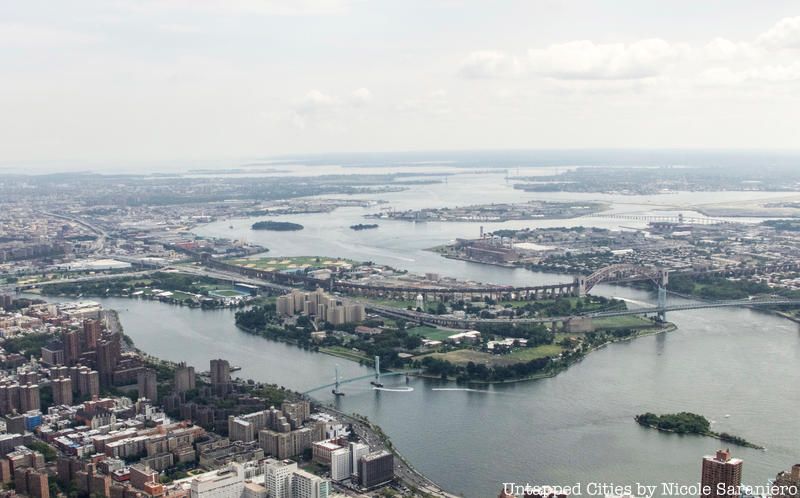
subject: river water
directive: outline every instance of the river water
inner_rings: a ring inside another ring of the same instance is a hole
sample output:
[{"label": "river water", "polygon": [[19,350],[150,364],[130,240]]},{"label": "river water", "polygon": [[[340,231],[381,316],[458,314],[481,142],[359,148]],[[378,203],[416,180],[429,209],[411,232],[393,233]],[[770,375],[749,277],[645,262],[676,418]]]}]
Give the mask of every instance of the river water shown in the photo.
[{"label": "river water", "polygon": [[[671,313],[667,318],[679,327],[676,331],[607,346],[554,378],[514,384],[465,389],[453,383],[411,378],[412,392],[375,391],[366,382],[345,385],[346,396],[335,400],[325,389],[317,395],[345,411],[361,413],[382,426],[411,463],[448,490],[469,498],[496,497],[502,482],[564,484],[597,482],[621,484],[675,482],[690,484],[699,481],[701,457],[718,449],[720,442],[708,438],[664,434],[638,426],[632,418],[638,413],[697,412],[714,421],[713,430],[733,433],[768,448],[768,452],[732,447],[734,455],[744,459],[744,482],[758,485],[797,462],[800,434],[797,415],[800,398],[800,330],[796,323],[749,309],[714,309]],[[331,382],[337,363],[344,377],[368,374],[368,370],[351,362],[251,336],[236,330],[230,310],[203,311],[146,301],[110,298],[99,300],[105,307],[119,309],[123,326],[139,348],[165,359],[187,362],[205,370],[211,358],[223,357],[243,367],[238,376],[281,384],[300,391]],[[304,231],[288,233],[250,232],[251,219],[220,222],[198,228],[201,235],[243,238],[266,245],[274,255],[324,255],[376,261],[419,272],[431,271],[478,281],[515,284],[563,281],[568,277],[447,260],[423,249],[459,237],[477,236],[478,224],[380,222],[377,230],[355,232],[347,228],[371,209],[347,208],[329,214],[288,216],[280,218],[304,224]],[[537,195],[514,191],[498,176],[471,175],[451,178],[447,185],[418,186],[412,191],[381,195],[399,209],[529,199],[605,199],[619,212],[638,212],[691,202],[698,194],[631,197],[563,194]],[[500,226],[559,226],[577,224],[614,227],[633,223],[593,219],[485,224],[487,231]],[[651,292],[615,286],[599,286],[594,292],[648,303],[656,300]],[[786,194],[703,193],[706,202],[725,202]],[[385,380],[387,388],[407,386],[403,377]]]}]

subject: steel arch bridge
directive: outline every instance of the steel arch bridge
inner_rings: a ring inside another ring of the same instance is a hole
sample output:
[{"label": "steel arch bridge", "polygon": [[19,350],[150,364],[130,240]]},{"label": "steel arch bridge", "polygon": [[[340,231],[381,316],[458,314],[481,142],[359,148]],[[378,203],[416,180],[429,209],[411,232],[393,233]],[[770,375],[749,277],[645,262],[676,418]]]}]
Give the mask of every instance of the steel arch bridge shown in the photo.
[{"label": "steel arch bridge", "polygon": [[605,281],[634,280],[650,280],[659,287],[665,287],[668,283],[669,270],[655,267],[645,267],[640,265],[630,264],[615,264],[600,269],[589,275],[584,278],[583,290],[587,293],[598,284]]}]

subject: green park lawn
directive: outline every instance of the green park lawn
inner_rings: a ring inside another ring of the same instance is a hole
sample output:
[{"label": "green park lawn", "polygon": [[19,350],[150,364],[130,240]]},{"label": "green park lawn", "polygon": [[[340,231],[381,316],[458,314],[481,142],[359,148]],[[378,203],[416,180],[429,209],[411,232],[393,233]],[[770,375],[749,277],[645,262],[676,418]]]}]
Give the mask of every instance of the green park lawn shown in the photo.
[{"label": "green park lawn", "polygon": [[239,266],[269,271],[280,271],[292,269],[317,268],[330,267],[350,267],[358,265],[355,261],[339,258],[334,258],[322,256],[298,256],[294,257],[277,257],[245,258],[231,259],[226,261],[227,263]]},{"label": "green park lawn", "polygon": [[419,326],[408,329],[407,332],[411,335],[417,335],[432,340],[437,340],[442,341],[451,335],[456,334],[457,331],[443,329],[427,326]]},{"label": "green park lawn", "polygon": [[625,315],[627,316],[622,316],[598,318],[593,318],[592,322],[597,330],[607,330],[625,328],[648,328],[656,326],[652,321],[646,318],[634,315]]},{"label": "green park lawn", "polygon": [[559,345],[543,345],[530,348],[516,348],[512,353],[503,355],[498,355],[470,349],[463,349],[452,351],[445,353],[432,353],[430,356],[461,366],[465,366],[470,362],[477,364],[483,364],[489,366],[506,366],[529,361],[550,356],[555,356],[561,353],[562,349]]}]

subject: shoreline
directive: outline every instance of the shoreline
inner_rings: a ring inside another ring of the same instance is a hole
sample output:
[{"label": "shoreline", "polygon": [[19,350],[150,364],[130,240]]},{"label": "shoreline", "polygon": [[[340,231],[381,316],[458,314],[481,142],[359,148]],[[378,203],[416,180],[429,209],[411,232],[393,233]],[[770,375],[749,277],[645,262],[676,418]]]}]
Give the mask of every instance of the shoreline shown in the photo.
[{"label": "shoreline", "polygon": [[698,433],[694,432],[680,433],[674,430],[661,428],[650,424],[645,424],[639,423],[635,416],[634,418],[637,422],[637,424],[643,427],[656,430],[660,432],[685,436],[685,435],[711,438],[731,444],[742,447],[762,451],[768,451],[765,447],[745,441],[745,443],[738,443],[727,439],[723,439],[720,433],[712,431],[705,433]]},{"label": "shoreline", "polygon": [[[356,413],[350,414],[345,413],[335,408],[329,404],[322,404],[320,401],[319,406],[323,409],[333,413],[342,418],[348,421],[355,426],[364,425],[365,429],[370,431],[381,440],[387,450],[397,457],[413,476],[421,480],[425,487],[421,489],[416,488],[427,496],[437,496],[443,498],[459,498],[456,496],[446,491],[434,481],[421,472],[417,470],[397,448],[392,442],[391,439],[380,426],[371,421],[365,416]],[[402,481],[402,477],[397,478]]]},{"label": "shoreline", "polygon": [[234,309],[239,309],[249,305],[252,303],[245,303],[243,306],[238,304],[215,306],[207,306],[205,307],[201,304],[187,304],[181,301],[175,300],[171,301],[150,297],[138,296],[115,294],[111,294],[103,296],[94,294],[90,294],[77,296],[70,294],[65,294],[61,293],[55,294],[47,294],[33,291],[38,289],[24,291],[27,294],[36,294],[43,297],[53,298],[66,297],[64,298],[87,299],[99,298],[102,299],[110,298],[149,301],[176,306],[185,307],[191,309],[197,309],[202,311],[211,310]]},{"label": "shoreline", "polygon": [[[363,426],[380,440],[386,449],[392,453],[402,463],[397,466],[398,470],[405,467],[405,471],[395,475],[396,480],[411,488],[421,491],[426,497],[443,498],[459,498],[446,491],[430,478],[415,468],[400,452],[392,442],[391,437],[385,433],[381,427],[367,419],[367,417],[356,413],[349,415],[336,409],[331,405],[322,402],[292,389],[287,389],[297,397],[307,397],[317,404],[319,410],[331,412],[355,426]],[[103,310],[112,328],[124,336],[127,346],[148,361],[169,366],[173,368],[177,366],[175,362],[150,354],[136,347],[133,339],[124,334],[122,324],[116,309]],[[247,382],[255,379],[241,379]],[[236,327],[245,330],[242,326],[236,325]],[[404,478],[403,473],[408,473]]]},{"label": "shoreline", "polygon": [[[611,344],[635,340],[641,338],[677,330],[677,325],[668,321],[664,327],[652,327],[637,329],[637,334],[632,337],[614,338],[591,348],[582,356],[557,367],[553,371],[538,373],[528,377],[502,380],[503,381],[490,381],[474,380],[462,381],[461,383],[482,385],[509,384],[531,381],[554,377],[564,371],[590,354]],[[303,349],[312,353],[318,353],[325,354],[363,365],[369,365],[374,364],[370,358],[364,358],[357,361],[350,355],[325,348],[316,348]],[[258,332],[243,326],[235,324],[237,328],[248,334],[258,336],[264,339],[297,346],[297,342],[292,340],[278,337],[270,337],[262,335]],[[434,380],[444,380],[451,382],[460,383],[454,378],[443,379],[439,376],[418,372],[408,375]],[[387,369],[391,372],[404,372],[404,369]]]},{"label": "shoreline", "polygon": [[[659,334],[671,332],[678,329],[678,326],[668,321],[665,327],[657,329],[653,328],[641,329],[643,331],[647,331],[633,337],[617,338],[608,341],[591,348],[582,356],[557,367],[553,371],[538,373],[528,377],[495,381],[469,380],[460,382],[456,379],[452,378],[445,379],[450,382],[488,386],[489,385],[516,384],[516,383],[532,381],[555,377],[581,361],[591,353],[604,348],[612,344],[631,341],[641,338]],[[416,373],[415,376],[434,380],[445,380],[438,376]]]}]

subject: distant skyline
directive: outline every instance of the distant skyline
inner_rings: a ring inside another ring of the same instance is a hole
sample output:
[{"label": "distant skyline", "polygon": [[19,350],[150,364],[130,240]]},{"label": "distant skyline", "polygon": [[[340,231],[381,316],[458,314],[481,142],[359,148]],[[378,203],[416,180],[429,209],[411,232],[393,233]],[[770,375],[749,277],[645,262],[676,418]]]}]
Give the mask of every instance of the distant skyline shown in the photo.
[{"label": "distant skyline", "polygon": [[233,158],[349,152],[498,149],[671,148],[797,150],[800,109],[800,7],[796,2],[619,0],[615,1],[539,0],[520,1],[412,0],[401,2],[358,0],[79,0],[72,2],[28,0],[0,3],[0,164],[5,172],[16,163],[104,164],[107,171],[119,163],[226,160]]}]

